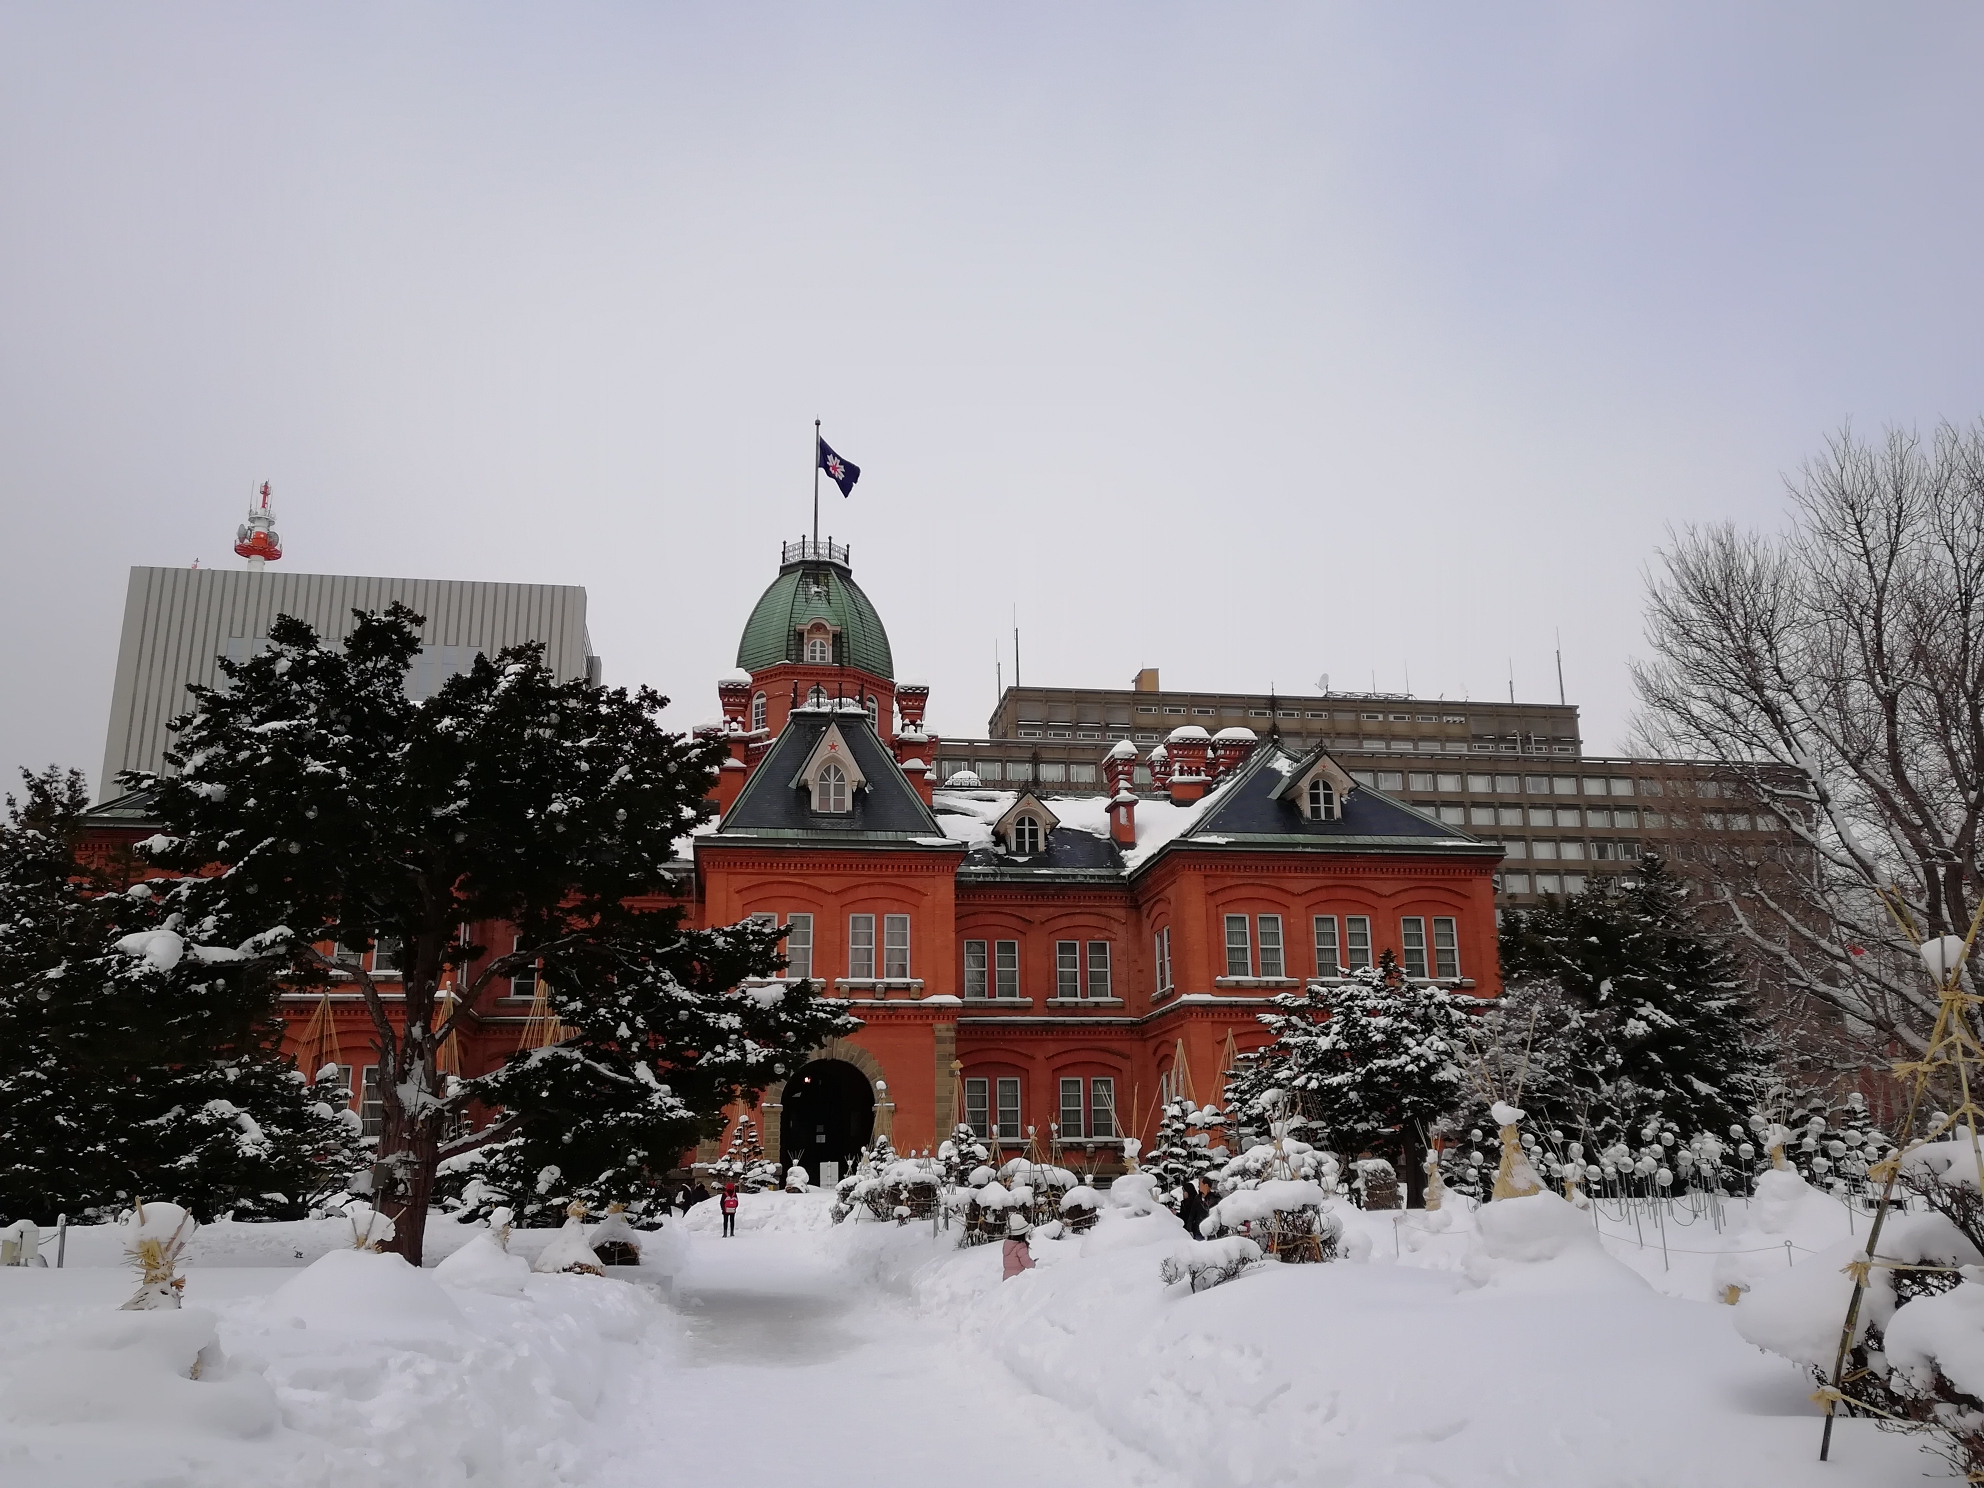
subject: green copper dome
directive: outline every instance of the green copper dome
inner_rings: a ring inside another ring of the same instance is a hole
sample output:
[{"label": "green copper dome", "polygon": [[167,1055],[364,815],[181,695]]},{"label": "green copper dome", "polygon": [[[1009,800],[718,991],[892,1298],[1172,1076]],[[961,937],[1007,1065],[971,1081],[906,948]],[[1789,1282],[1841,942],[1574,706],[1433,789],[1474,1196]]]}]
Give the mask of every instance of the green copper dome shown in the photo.
[{"label": "green copper dome", "polygon": [[833,662],[854,667],[893,681],[893,662],[888,636],[871,602],[851,578],[846,547],[804,540],[784,545],[781,572],[757,602],[742,633],[737,658],[737,667],[751,673],[778,663],[803,660],[803,630],[817,618],[835,629]]}]

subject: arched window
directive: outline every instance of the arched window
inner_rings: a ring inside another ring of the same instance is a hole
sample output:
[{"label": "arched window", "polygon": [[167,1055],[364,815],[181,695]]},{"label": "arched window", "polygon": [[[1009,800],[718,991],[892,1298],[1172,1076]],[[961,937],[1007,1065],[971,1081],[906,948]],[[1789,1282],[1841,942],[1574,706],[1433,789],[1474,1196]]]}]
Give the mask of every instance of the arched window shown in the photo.
[{"label": "arched window", "polygon": [[1337,813],[1336,795],[1330,784],[1320,776],[1310,780],[1307,795],[1308,815],[1310,819],[1319,821],[1336,819]]},{"label": "arched window", "polygon": [[830,664],[832,660],[832,647],[831,638],[826,632],[814,632],[807,637],[805,645],[805,661],[810,664]]},{"label": "arched window", "polygon": [[843,814],[849,810],[847,776],[839,766],[830,762],[821,767],[816,777],[814,792],[814,807],[817,812]]},{"label": "arched window", "polygon": [[875,696],[871,695],[865,699],[865,709],[870,722],[878,726],[878,702]]},{"label": "arched window", "polygon": [[810,708],[818,708],[825,707],[828,700],[823,687],[815,686],[809,690],[806,699],[806,706]]},{"label": "arched window", "polygon": [[1039,820],[1028,813],[1015,818],[1012,831],[1013,852],[1017,855],[1026,856],[1038,853],[1041,849],[1041,830]]},{"label": "arched window", "polygon": [[751,730],[762,731],[767,727],[767,697],[762,691],[754,695],[751,706]]}]

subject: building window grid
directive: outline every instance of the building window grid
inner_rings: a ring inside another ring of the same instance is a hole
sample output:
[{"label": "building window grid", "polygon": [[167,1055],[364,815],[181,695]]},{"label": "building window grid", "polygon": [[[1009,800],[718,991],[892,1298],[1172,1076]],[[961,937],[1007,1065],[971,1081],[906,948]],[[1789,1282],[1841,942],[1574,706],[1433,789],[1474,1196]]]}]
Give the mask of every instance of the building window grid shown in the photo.
[{"label": "building window grid", "polygon": [[964,941],[964,997],[981,999],[986,997],[988,992],[988,941],[982,940],[968,940]]},{"label": "building window grid", "polygon": [[854,980],[873,980],[875,975],[875,917],[872,913],[851,915],[849,922],[848,977]]},{"label": "building window grid", "polygon": [[996,1135],[1003,1140],[1018,1140],[1021,1135],[1021,1117],[1020,1082],[1018,1078],[1002,1077],[996,1080],[997,1110],[998,1125]]},{"label": "building window grid", "polygon": [[1285,974],[1281,917],[1277,915],[1262,915],[1257,918],[1259,973],[1262,978],[1282,978]]},{"label": "building window grid", "polygon": [[978,1137],[986,1138],[991,1137],[989,1100],[990,1094],[988,1079],[968,1076],[964,1082],[965,1122]]},{"label": "building window grid", "polygon": [[1112,996],[1112,967],[1111,944],[1105,940],[1092,940],[1087,943],[1087,978],[1086,995],[1092,999],[1105,999]]},{"label": "building window grid", "polygon": [[1154,966],[1157,995],[1162,996],[1172,991],[1174,987],[1170,951],[1170,928],[1166,926],[1155,933],[1154,940]]},{"label": "building window grid", "polygon": [[785,975],[790,979],[810,979],[813,972],[812,958],[813,944],[813,915],[809,913],[792,913],[787,916],[788,931],[785,947],[788,964]]},{"label": "building window grid", "polygon": [[1340,974],[1341,966],[1337,919],[1333,916],[1315,916],[1312,921],[1315,952],[1315,968],[1317,977],[1332,977]]},{"label": "building window grid", "polygon": [[1433,941],[1433,970],[1436,978],[1448,980],[1458,979],[1460,975],[1458,958],[1457,921],[1450,917],[1434,917],[1432,921]]},{"label": "building window grid", "polygon": [[998,998],[1018,998],[1020,994],[1019,971],[1019,943],[1011,939],[994,942],[994,991]]},{"label": "building window grid", "polygon": [[1246,915],[1226,915],[1225,920],[1226,976],[1244,978],[1252,976],[1252,949],[1248,919]]},{"label": "building window grid", "polygon": [[1351,971],[1372,966],[1371,922],[1369,916],[1347,916],[1344,921],[1345,931],[1345,949],[1344,966]]},{"label": "building window grid", "polygon": [[1423,917],[1404,917],[1401,921],[1401,960],[1406,976],[1424,979],[1427,975],[1427,951],[1425,921]]},{"label": "building window grid", "polygon": [[1080,958],[1080,942],[1070,941],[1056,941],[1056,997],[1063,999],[1078,999],[1081,995]]},{"label": "building window grid", "polygon": [[1084,1081],[1079,1078],[1062,1078],[1059,1083],[1060,1096],[1059,1115],[1059,1134],[1062,1139],[1080,1139],[1084,1133]]},{"label": "building window grid", "polygon": [[889,914],[884,916],[884,951],[883,974],[886,979],[902,980],[910,978],[910,917],[906,914]]}]

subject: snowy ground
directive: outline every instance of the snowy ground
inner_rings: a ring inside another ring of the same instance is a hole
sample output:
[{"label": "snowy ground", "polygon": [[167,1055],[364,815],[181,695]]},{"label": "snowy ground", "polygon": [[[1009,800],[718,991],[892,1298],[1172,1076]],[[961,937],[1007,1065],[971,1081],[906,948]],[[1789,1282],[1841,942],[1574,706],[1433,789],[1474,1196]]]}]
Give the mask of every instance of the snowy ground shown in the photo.
[{"label": "snowy ground", "polygon": [[[338,1224],[211,1226],[194,1243],[184,1314],[114,1312],[132,1285],[107,1231],[73,1231],[66,1270],[0,1269],[0,1483],[207,1488],[239,1484],[502,1485],[764,1480],[772,1473],[827,1485],[937,1481],[969,1488],[1036,1476],[1100,1485],[1624,1485],[1860,1488],[1938,1478],[1941,1465],[1908,1439],[1843,1422],[1830,1466],[1815,1462],[1819,1422],[1799,1372],[1741,1342],[1731,1309],[1706,1299],[1745,1267],[1778,1266],[1848,1232],[1846,1211],[1816,1196],[1800,1210],[1668,1228],[1665,1269],[1657,1230],[1622,1214],[1542,1262],[1491,1256],[1465,1213],[1351,1216],[1354,1259],[1326,1266],[1266,1268],[1196,1297],[1159,1283],[1158,1261],[1187,1243],[1171,1218],[1113,1209],[1086,1239],[1036,1242],[1037,1270],[1000,1284],[996,1246],[960,1252],[926,1226],[829,1225],[823,1196],[748,1195],[739,1237],[723,1240],[708,1206],[649,1242],[642,1264],[609,1278],[534,1277],[507,1296],[341,1250]],[[473,1236],[445,1223],[430,1230],[433,1262]],[[224,1355],[185,1379],[192,1356],[216,1331]],[[550,1232],[518,1232],[514,1249],[534,1255]]]}]

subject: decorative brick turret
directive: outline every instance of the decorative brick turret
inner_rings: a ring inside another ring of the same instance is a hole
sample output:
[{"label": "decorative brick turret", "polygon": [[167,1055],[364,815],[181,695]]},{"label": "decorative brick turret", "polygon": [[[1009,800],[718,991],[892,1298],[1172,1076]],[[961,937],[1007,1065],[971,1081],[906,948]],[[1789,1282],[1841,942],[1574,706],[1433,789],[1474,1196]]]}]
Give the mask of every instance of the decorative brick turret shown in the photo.
[{"label": "decorative brick turret", "polygon": [[903,731],[911,733],[921,732],[923,719],[929,696],[929,686],[920,680],[902,682],[897,685],[895,695],[896,706],[901,718]]},{"label": "decorative brick turret", "polygon": [[719,678],[718,690],[726,727],[733,732],[744,732],[748,726],[748,713],[752,689],[751,674],[741,671],[733,671]]},{"label": "decorative brick turret", "polygon": [[1182,725],[1171,732],[1166,741],[1171,766],[1169,789],[1173,804],[1189,804],[1202,798],[1210,784],[1207,774],[1210,737],[1205,729],[1196,725]]},{"label": "decorative brick turret", "polygon": [[1132,788],[1136,759],[1136,750],[1128,739],[1118,741],[1106,755],[1104,763],[1105,779],[1111,794],[1110,813],[1110,833],[1112,840],[1121,846],[1132,847],[1136,843],[1135,812],[1137,798]]},{"label": "decorative brick turret", "polygon": [[1168,791],[1170,782],[1171,768],[1168,751],[1162,744],[1152,749],[1147,762],[1152,773],[1153,783],[1157,791]]},{"label": "decorative brick turret", "polygon": [[1258,742],[1256,734],[1250,728],[1235,726],[1220,730],[1213,738],[1211,746],[1211,762],[1209,774],[1216,781],[1239,767],[1254,750]]}]

